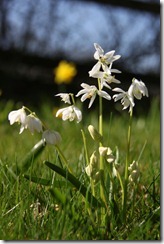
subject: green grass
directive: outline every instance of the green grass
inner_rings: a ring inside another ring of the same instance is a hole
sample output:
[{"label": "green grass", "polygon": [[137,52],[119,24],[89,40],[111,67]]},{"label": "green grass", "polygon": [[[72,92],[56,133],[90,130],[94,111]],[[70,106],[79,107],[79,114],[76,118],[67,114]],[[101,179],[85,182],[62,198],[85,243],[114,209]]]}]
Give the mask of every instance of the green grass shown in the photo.
[{"label": "green grass", "polygon": [[[104,231],[104,227],[93,221],[97,212],[93,210],[91,214],[88,213],[88,208],[82,195],[66,180],[46,166],[42,161],[47,160],[60,166],[56,152],[53,146],[47,146],[44,151],[40,154],[36,160],[31,162],[31,167],[25,172],[29,175],[50,179],[51,182],[58,181],[59,185],[55,188],[31,182],[22,176],[15,176],[15,170],[16,166],[21,166],[22,161],[25,156],[37,142],[41,139],[41,135],[36,134],[32,136],[29,131],[25,131],[19,136],[19,126],[15,124],[11,126],[7,120],[7,116],[10,111],[20,108],[20,105],[14,105],[11,101],[0,104],[0,133],[1,137],[0,150],[0,200],[1,204],[0,211],[0,240],[106,240],[160,240],[160,129],[160,114],[158,100],[153,100],[149,112],[145,115],[137,116],[133,118],[132,129],[132,139],[130,157],[135,160],[139,160],[139,164],[141,175],[137,191],[133,215],[129,209],[128,218],[128,222],[124,225],[114,223],[115,220],[111,218],[109,222],[110,227],[108,231]],[[96,120],[96,111],[85,114],[83,122],[78,124],[73,122],[64,122],[53,115],[53,106],[46,104],[36,111],[39,117],[52,129],[59,131],[63,139],[60,148],[68,160],[69,164],[73,170],[74,175],[82,182],[89,183],[84,171],[85,164],[83,143],[80,129],[84,128],[90,155],[96,148],[88,132],[87,127],[90,123],[97,127]],[[113,113],[105,117],[104,133],[105,137],[105,142],[113,151],[118,146],[120,165],[123,165],[126,157],[126,142],[128,123],[128,115],[127,111],[121,112],[116,115]],[[63,196],[66,196],[66,201],[62,202]],[[56,188],[57,192],[52,192]]]}]

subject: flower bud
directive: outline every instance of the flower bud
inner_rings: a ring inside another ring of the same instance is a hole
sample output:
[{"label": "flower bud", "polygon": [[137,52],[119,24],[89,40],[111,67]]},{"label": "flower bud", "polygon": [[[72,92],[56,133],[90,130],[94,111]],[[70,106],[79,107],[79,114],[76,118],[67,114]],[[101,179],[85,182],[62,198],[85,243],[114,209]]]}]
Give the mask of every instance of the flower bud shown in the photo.
[{"label": "flower bud", "polygon": [[134,161],[133,161],[128,168],[129,171],[131,172],[129,176],[129,181],[132,182],[136,183],[139,177],[140,173],[138,165],[138,162]]},{"label": "flower bud", "polygon": [[132,171],[138,169],[138,163],[135,161],[133,161],[131,165],[130,163],[130,166],[128,168],[129,171]]},{"label": "flower bud", "polygon": [[133,170],[129,176],[129,181],[132,182],[136,183],[138,179],[140,174],[139,171],[140,170]]},{"label": "flower bud", "polygon": [[112,150],[108,147],[99,147],[99,152],[101,156],[105,157],[108,163],[113,163],[115,159],[115,158],[112,153]]},{"label": "flower bud", "polygon": [[93,139],[94,140],[98,142],[101,142],[102,144],[103,139],[102,135],[91,125],[89,125],[88,128],[90,134]]},{"label": "flower bud", "polygon": [[56,145],[60,143],[61,141],[61,137],[59,133],[55,131],[49,130],[45,130],[43,133],[42,137],[46,142],[47,144]]},{"label": "flower bud", "polygon": [[86,167],[85,168],[86,174],[92,179],[94,183],[97,183],[99,181],[100,177],[100,175],[98,169],[98,163],[96,155],[96,151],[94,151],[90,158],[90,162],[88,166]]},{"label": "flower bud", "polygon": [[97,168],[97,161],[96,152],[94,151],[90,158],[90,166],[94,168],[93,169]]},{"label": "flower bud", "polygon": [[99,154],[104,157],[107,155],[108,147],[99,147]]}]

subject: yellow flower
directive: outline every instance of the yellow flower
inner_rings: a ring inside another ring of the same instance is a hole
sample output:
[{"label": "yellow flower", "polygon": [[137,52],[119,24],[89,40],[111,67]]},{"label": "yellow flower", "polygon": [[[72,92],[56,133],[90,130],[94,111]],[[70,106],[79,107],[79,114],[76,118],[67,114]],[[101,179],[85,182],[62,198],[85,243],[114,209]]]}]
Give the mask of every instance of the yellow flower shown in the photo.
[{"label": "yellow flower", "polygon": [[73,77],[76,75],[77,71],[75,65],[73,63],[69,63],[69,62],[62,60],[64,61],[60,61],[59,65],[54,70],[54,76],[55,74],[54,81],[55,83],[59,84],[63,83],[68,84],[72,81]]}]

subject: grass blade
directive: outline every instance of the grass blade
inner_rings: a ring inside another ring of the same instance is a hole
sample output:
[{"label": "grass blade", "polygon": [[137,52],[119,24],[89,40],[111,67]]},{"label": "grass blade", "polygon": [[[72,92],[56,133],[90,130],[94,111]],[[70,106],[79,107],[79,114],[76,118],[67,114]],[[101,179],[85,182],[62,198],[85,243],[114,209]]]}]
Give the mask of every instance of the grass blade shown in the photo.
[{"label": "grass blade", "polygon": [[76,189],[85,197],[88,202],[94,206],[98,207],[102,207],[102,204],[94,197],[80,181],[73,175],[69,172],[51,163],[47,161],[45,161],[44,164],[62,176],[70,182],[71,182],[72,185],[75,186]]}]

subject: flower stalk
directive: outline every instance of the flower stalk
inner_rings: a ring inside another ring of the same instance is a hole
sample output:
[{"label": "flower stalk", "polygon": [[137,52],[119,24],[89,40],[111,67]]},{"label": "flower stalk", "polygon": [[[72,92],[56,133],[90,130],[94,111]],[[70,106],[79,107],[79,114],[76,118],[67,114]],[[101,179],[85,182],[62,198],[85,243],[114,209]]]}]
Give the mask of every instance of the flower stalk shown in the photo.
[{"label": "flower stalk", "polygon": [[[105,204],[106,202],[104,191],[104,186],[103,182],[104,176],[104,169],[103,158],[101,154],[99,158],[100,162],[100,196],[102,200],[103,200]],[[102,98],[103,97],[99,96],[99,133],[103,138],[103,107]],[[102,80],[98,79],[98,83],[99,91],[101,91],[101,81]],[[99,147],[102,147],[102,142],[99,142]]]},{"label": "flower stalk", "polygon": [[126,218],[127,202],[127,193],[128,177],[128,170],[130,159],[130,149],[131,137],[132,121],[133,113],[133,109],[131,109],[129,118],[129,122],[127,138],[127,150],[125,166],[124,183],[123,193],[122,202],[123,209],[122,216],[124,221],[126,222]]}]

